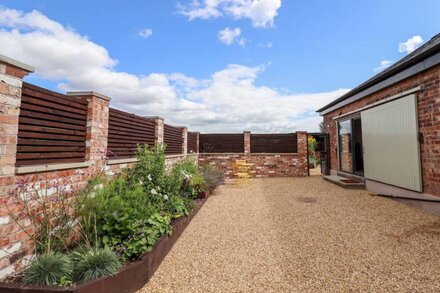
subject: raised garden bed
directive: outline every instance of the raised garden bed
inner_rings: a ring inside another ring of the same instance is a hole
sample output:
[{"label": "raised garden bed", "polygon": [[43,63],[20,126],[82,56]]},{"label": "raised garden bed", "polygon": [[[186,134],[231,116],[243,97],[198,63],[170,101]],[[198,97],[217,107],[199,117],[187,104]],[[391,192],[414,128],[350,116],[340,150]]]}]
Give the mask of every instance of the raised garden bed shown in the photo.
[{"label": "raised garden bed", "polygon": [[189,216],[178,219],[172,223],[173,231],[171,236],[162,235],[158,240],[151,251],[147,253],[138,261],[125,265],[117,274],[99,279],[73,287],[65,288],[55,286],[51,287],[47,286],[37,286],[14,284],[0,284],[0,293],[18,293],[20,292],[27,293],[60,292],[69,293],[129,293],[134,292],[140,289],[149,281],[165,257],[206,200],[211,191],[207,191],[196,200],[196,205]]}]

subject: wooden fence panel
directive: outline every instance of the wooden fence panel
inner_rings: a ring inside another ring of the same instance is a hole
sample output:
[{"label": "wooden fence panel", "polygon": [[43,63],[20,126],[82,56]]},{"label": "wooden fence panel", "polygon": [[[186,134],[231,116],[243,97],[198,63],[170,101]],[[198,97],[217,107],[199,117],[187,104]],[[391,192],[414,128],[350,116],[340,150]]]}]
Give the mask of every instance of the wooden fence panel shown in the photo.
[{"label": "wooden fence panel", "polygon": [[187,137],[187,152],[190,153],[198,153],[197,142],[197,137],[198,133],[196,132],[188,132]]},{"label": "wooden fence panel", "polygon": [[17,157],[16,166],[23,166],[57,163],[83,162],[85,158],[87,111],[87,102],[85,98],[72,97],[45,89],[25,82],[23,82],[21,103],[18,128]]},{"label": "wooden fence panel", "polygon": [[292,133],[288,134],[251,134],[250,141],[250,147],[251,153],[297,153],[297,137],[296,133]]},{"label": "wooden fence panel", "polygon": [[138,145],[146,144],[153,147],[155,143],[155,122],[153,119],[149,119],[122,111],[116,109],[110,108],[109,111],[108,145],[108,155],[109,159],[113,159],[132,158],[136,157]]},{"label": "wooden fence panel", "polygon": [[169,155],[174,154],[182,154],[183,148],[183,141],[182,128],[175,127],[167,124],[164,124],[164,142],[166,145],[165,153]]},{"label": "wooden fence panel", "polygon": [[200,134],[199,138],[200,142],[199,143],[200,153],[244,153],[244,134]]}]

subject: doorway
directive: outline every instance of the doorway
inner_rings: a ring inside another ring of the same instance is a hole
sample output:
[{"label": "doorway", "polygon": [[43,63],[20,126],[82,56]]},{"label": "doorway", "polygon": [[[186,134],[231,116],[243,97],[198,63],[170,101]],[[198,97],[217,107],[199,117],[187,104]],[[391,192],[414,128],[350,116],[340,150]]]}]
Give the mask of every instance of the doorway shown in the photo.
[{"label": "doorway", "polygon": [[360,115],[355,117],[349,118],[342,120],[338,121],[338,147],[339,167],[339,171],[349,173],[360,176],[364,177],[363,145],[362,138],[362,125]]}]

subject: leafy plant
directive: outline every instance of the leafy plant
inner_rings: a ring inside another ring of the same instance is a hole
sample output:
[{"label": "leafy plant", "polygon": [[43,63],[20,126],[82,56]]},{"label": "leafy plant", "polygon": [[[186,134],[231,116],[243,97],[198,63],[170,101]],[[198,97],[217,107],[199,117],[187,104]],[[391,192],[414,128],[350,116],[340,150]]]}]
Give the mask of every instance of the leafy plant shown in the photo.
[{"label": "leafy plant", "polygon": [[317,143],[316,139],[312,136],[308,136],[308,144],[309,158],[309,162],[312,163],[316,163],[320,161],[316,155],[316,149]]},{"label": "leafy plant", "polygon": [[[172,234],[171,220],[170,216],[162,216],[158,214],[154,214],[147,220],[143,219],[137,220],[131,223],[126,227],[129,235],[118,244],[112,243],[113,248],[116,252],[124,261],[137,259],[144,253],[151,250],[159,237],[165,234],[170,235]],[[110,241],[114,241],[114,239],[110,239]]]},{"label": "leafy plant", "polygon": [[112,181],[105,184],[101,190],[93,190],[93,196],[86,196],[80,205],[81,225],[85,241],[97,246],[102,245],[111,249],[124,261],[136,259],[153,247],[159,237],[172,232],[171,220],[188,214],[192,201],[198,193],[206,188],[206,184],[202,174],[195,163],[189,160],[175,165],[170,173],[166,172],[164,148],[160,145],[154,147],[139,146],[137,160],[133,168]]},{"label": "leafy plant", "polygon": [[107,248],[90,248],[86,246],[81,246],[72,252],[70,256],[73,263],[73,278],[76,282],[83,283],[116,273],[121,268],[121,262],[114,252]]},{"label": "leafy plant", "polygon": [[224,174],[222,171],[211,165],[205,165],[199,168],[207,185],[209,189],[213,189],[224,182]]},{"label": "leafy plant", "polygon": [[65,255],[58,253],[51,253],[45,254],[39,256],[33,260],[28,269],[24,270],[23,284],[41,285],[71,285],[71,276],[73,271],[72,264],[69,258]]},{"label": "leafy plant", "polygon": [[146,190],[150,190],[154,188],[163,184],[164,178],[166,174],[166,168],[164,148],[163,144],[160,144],[153,147],[149,147],[148,145],[139,146],[138,149],[137,158],[138,160],[133,167],[129,172],[128,179],[131,183],[140,183]]},{"label": "leafy plant", "polygon": [[194,161],[186,160],[182,162],[175,165],[172,171],[171,176],[174,182],[174,185],[177,189],[177,193],[182,197],[192,199],[196,198],[199,193],[206,190],[207,186],[202,174],[199,170],[197,165]]}]

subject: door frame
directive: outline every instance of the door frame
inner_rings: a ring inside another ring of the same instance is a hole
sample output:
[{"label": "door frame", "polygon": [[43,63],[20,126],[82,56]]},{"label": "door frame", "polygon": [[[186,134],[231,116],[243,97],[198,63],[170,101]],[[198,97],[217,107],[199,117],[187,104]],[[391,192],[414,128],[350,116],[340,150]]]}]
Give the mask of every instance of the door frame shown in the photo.
[{"label": "door frame", "polygon": [[[354,169],[355,165],[355,158],[354,145],[353,124],[353,120],[358,120],[362,121],[361,118],[361,112],[357,112],[350,115],[345,116],[338,119],[336,119],[336,127],[337,153],[338,165],[337,163],[338,168],[337,172],[346,173],[351,175],[358,176],[364,178],[364,175],[360,175],[356,174]],[[351,166],[352,172],[341,170],[341,166],[340,145],[340,135],[339,131],[340,129],[340,125],[339,127],[340,122],[348,121],[349,120],[350,121],[351,135],[350,141],[351,147],[351,161],[352,159]],[[363,145],[361,149],[362,155],[363,158]]]}]

